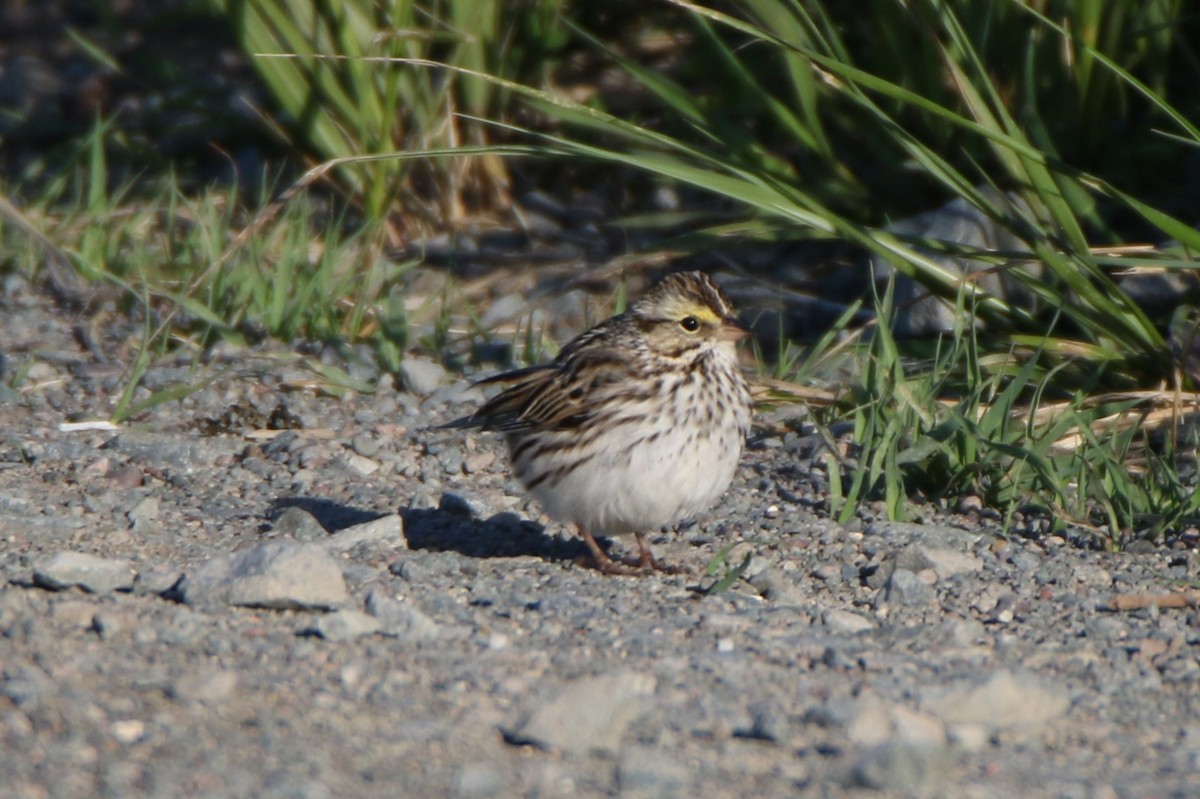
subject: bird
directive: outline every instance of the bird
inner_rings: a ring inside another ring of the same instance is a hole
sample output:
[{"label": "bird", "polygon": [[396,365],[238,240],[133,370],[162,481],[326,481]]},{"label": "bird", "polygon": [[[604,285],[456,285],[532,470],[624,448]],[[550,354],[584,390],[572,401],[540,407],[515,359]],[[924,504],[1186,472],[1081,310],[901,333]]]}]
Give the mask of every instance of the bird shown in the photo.
[{"label": "bird", "polygon": [[[751,426],[751,396],[740,366],[735,345],[750,333],[738,323],[728,295],[707,273],[693,271],[668,274],[625,312],[602,321],[567,344],[552,362],[506,372],[479,382],[507,386],[472,413],[442,425],[449,428],[475,428],[504,435],[513,473],[552,518],[575,526],[598,570],[616,575],[675,570],[656,560],[645,533],[690,517],[712,506],[730,486]],[[633,534],[639,547],[639,559],[614,561],[595,539]]]}]

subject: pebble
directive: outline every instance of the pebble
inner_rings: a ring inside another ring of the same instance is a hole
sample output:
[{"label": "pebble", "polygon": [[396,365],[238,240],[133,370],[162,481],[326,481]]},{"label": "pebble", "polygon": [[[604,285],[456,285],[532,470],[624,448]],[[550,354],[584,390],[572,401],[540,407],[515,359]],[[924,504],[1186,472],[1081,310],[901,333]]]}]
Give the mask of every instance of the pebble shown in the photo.
[{"label": "pebble", "polygon": [[379,632],[387,636],[410,642],[430,641],[439,635],[439,625],[427,615],[410,603],[389,595],[384,589],[374,588],[368,594],[365,601],[366,613],[379,621]]},{"label": "pebble", "polygon": [[104,640],[112,640],[129,633],[138,625],[138,619],[136,615],[128,610],[116,608],[102,608],[95,613],[91,621],[91,628]]},{"label": "pebble", "polygon": [[329,538],[329,534],[317,518],[307,511],[299,507],[293,506],[284,509],[275,520],[272,529],[278,534],[290,537],[297,541],[324,541]]},{"label": "pebble", "polygon": [[135,595],[163,595],[174,589],[184,574],[180,569],[167,565],[153,565],[140,570],[135,579],[132,590]]},{"label": "pebble", "polygon": [[407,391],[418,396],[425,397],[431,394],[444,384],[446,377],[446,371],[441,365],[427,358],[408,354],[401,363],[398,370],[401,383]]},{"label": "pebble", "polygon": [[477,451],[466,456],[463,460],[463,470],[468,474],[475,474],[484,472],[488,469],[496,462],[497,458],[496,454],[491,451]]},{"label": "pebble", "polygon": [[167,693],[176,700],[209,704],[219,704],[227,702],[236,692],[239,682],[238,674],[232,670],[218,669],[191,672],[173,681]]},{"label": "pebble", "polygon": [[379,453],[381,448],[377,439],[370,435],[365,433],[359,433],[354,436],[351,441],[351,446],[355,453],[366,458],[375,458]]},{"label": "pebble", "polygon": [[822,622],[833,634],[852,635],[873,629],[876,625],[872,620],[858,613],[838,608],[828,608],[822,612],[821,617]]},{"label": "pebble", "polygon": [[889,741],[872,748],[862,755],[852,769],[851,784],[897,795],[918,796],[929,795],[949,773],[954,761],[947,748],[896,741]]},{"label": "pebble", "polygon": [[929,687],[921,693],[920,705],[923,710],[937,717],[947,724],[972,724],[983,725],[991,729],[1004,729],[1016,727],[1037,727],[1063,715],[1071,705],[1071,698],[1066,689],[1023,672],[998,671],[982,679],[961,681],[950,685]]},{"label": "pebble", "polygon": [[944,579],[958,574],[978,572],[983,566],[982,561],[975,555],[948,548],[932,546],[919,546],[915,548],[915,553],[923,565],[919,568],[932,568],[938,577]]},{"label": "pebble", "polygon": [[652,675],[621,671],[614,673],[580,678],[563,685],[553,699],[539,702],[524,720],[507,734],[508,740],[583,756],[594,751],[613,752],[618,750],[626,730],[641,711],[645,702],[654,692],[656,681]]},{"label": "pebble", "polygon": [[346,552],[360,545],[368,545],[395,550],[407,548],[402,517],[397,514],[387,514],[376,519],[347,527],[337,531],[334,535],[325,537],[323,544],[325,548],[333,552]]},{"label": "pebble", "polygon": [[912,605],[928,603],[934,598],[934,592],[930,585],[916,573],[907,569],[895,568],[888,580],[885,593],[886,601],[891,604]]},{"label": "pebble", "polygon": [[369,476],[380,470],[382,464],[378,461],[352,452],[345,455],[344,460],[347,468],[356,473],[363,476]]},{"label": "pebble", "polygon": [[152,496],[141,499],[133,508],[128,511],[127,516],[134,531],[144,533],[157,531],[157,522],[160,512],[160,499]]},{"label": "pebble", "polygon": [[322,638],[334,642],[342,642],[379,632],[382,627],[381,621],[374,616],[357,610],[347,609],[342,609],[320,616],[316,621],[311,630]]},{"label": "pebble", "polygon": [[466,518],[486,518],[491,515],[494,509],[491,504],[475,494],[463,492],[447,492],[442,495],[438,504],[438,510]]},{"label": "pebble", "polygon": [[225,604],[278,609],[332,609],[348,601],[348,594],[340,566],[323,547],[317,544],[278,541],[263,544],[245,551],[211,559],[184,578],[178,589],[184,602],[199,609],[214,609]]},{"label": "pebble", "polygon": [[139,719],[125,719],[112,722],[109,727],[112,737],[119,743],[126,745],[133,744],[144,737],[146,728],[145,722]]},{"label": "pebble", "polygon": [[34,584],[53,590],[62,590],[77,587],[91,593],[104,593],[133,589],[135,575],[132,563],[126,560],[102,558],[88,553],[65,551],[55,554],[35,567],[33,576]]}]

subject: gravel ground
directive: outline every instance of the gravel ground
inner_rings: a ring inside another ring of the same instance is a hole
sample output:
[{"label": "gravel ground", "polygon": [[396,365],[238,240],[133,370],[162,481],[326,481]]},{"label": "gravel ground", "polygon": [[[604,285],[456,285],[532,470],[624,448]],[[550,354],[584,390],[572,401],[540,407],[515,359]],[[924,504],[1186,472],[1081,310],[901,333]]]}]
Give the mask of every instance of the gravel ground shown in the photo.
[{"label": "gravel ground", "polygon": [[[61,423],[105,416],[122,386],[121,364],[134,330],[115,322],[86,337],[19,279],[10,276],[0,293],[0,335],[9,379],[23,370],[17,391],[0,387],[0,797],[734,796],[1155,797],[1200,795],[1200,616],[1194,609],[1110,613],[1102,608],[1115,592],[1165,591],[1198,570],[1194,547],[1107,555],[1045,533],[1006,537],[987,511],[930,509],[920,524],[891,524],[866,514],[842,527],[823,512],[824,479],[811,440],[764,418],[724,501],[699,519],[652,538],[659,556],[691,573],[613,578],[578,565],[584,548],[527,501],[509,476],[498,440],[431,430],[478,399],[477,388],[418,359],[374,395],[329,396],[296,354],[266,346],[157,365],[145,381],[152,388],[213,378],[206,386],[115,431],[61,429]],[[730,544],[729,563],[751,556],[745,579],[714,595],[702,570]]]}]

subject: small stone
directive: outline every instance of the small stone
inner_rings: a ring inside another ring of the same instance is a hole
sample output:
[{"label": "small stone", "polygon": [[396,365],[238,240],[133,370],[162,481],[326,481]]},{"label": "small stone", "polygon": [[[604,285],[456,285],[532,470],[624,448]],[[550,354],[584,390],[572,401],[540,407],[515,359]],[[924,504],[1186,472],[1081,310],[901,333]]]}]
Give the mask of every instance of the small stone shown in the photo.
[{"label": "small stone", "polygon": [[104,640],[111,640],[118,637],[123,633],[127,633],[138,625],[138,619],[132,612],[111,608],[104,608],[95,613],[91,622],[92,629]]},{"label": "small stone", "polygon": [[373,520],[342,529],[331,536],[327,536],[322,543],[328,550],[336,552],[345,552],[359,545],[366,544],[392,549],[408,549],[404,533],[402,517],[397,514],[389,514]]},{"label": "small stone", "polygon": [[157,523],[160,513],[160,502],[158,498],[153,496],[143,498],[127,513],[127,517],[133,530],[144,533],[157,530]]},{"label": "small stone", "polygon": [[359,637],[376,633],[380,631],[382,626],[380,620],[373,616],[358,610],[343,609],[321,616],[313,626],[312,631],[324,639],[334,642],[340,642],[352,640]]},{"label": "small stone", "polygon": [[852,781],[855,785],[900,795],[926,795],[942,781],[948,774],[952,761],[946,748],[895,741],[888,741],[869,750],[855,765],[852,771]]},{"label": "small stone", "polygon": [[345,457],[345,463],[350,470],[364,476],[368,476],[374,473],[380,469],[381,465],[379,461],[359,455],[355,453],[348,453]]},{"label": "small stone", "polygon": [[1041,565],[1042,559],[1039,555],[1027,549],[1019,548],[1014,551],[1010,554],[1008,559],[1010,563],[1019,569],[1026,571],[1034,571]]},{"label": "small stone", "polygon": [[763,702],[756,705],[751,709],[751,722],[749,726],[743,729],[735,731],[735,736],[751,739],[778,743],[786,741],[788,736],[788,726],[786,716],[776,704]]},{"label": "small stone", "polygon": [[1066,713],[1071,701],[1066,691],[1061,687],[1048,684],[1029,674],[1000,671],[979,682],[965,682],[950,686],[931,687],[922,693],[920,704],[923,710],[936,716],[947,724],[981,724],[993,729],[1005,729],[1015,727],[1038,727]]},{"label": "small stone", "polygon": [[64,590],[75,586],[91,593],[102,593],[132,589],[134,581],[134,570],[131,562],[124,560],[107,559],[84,553],[66,551],[57,553],[36,568],[33,577],[35,584],[53,590]]},{"label": "small stone", "polygon": [[938,547],[922,547],[921,552],[928,564],[940,579],[945,579],[956,574],[980,571],[983,565],[979,558],[971,554],[951,549]]},{"label": "small stone", "polygon": [[175,680],[169,688],[168,694],[177,700],[210,704],[226,702],[235,692],[238,682],[237,673],[231,670],[217,670],[192,673]]},{"label": "small stone", "polygon": [[133,587],[133,594],[138,595],[163,595],[175,588],[182,576],[182,572],[177,568],[164,565],[160,565],[141,570],[136,576]]},{"label": "small stone", "polygon": [[285,509],[275,520],[272,528],[277,534],[289,536],[297,541],[323,541],[329,537],[328,533],[315,516],[299,507],[292,506]]},{"label": "small stone", "polygon": [[114,482],[119,488],[130,489],[138,487],[143,484],[145,475],[143,470],[136,466],[129,464],[116,467],[106,472],[105,476]]},{"label": "small stone", "polygon": [[933,599],[934,595],[933,589],[914,572],[907,569],[897,568],[893,572],[888,581],[885,593],[887,602],[900,605],[912,605],[926,603]]},{"label": "small stone", "polygon": [[495,462],[496,458],[495,452],[489,451],[479,451],[467,455],[463,460],[463,470],[468,474],[473,474],[485,471],[489,467]]},{"label": "small stone", "polygon": [[843,648],[834,646],[826,646],[822,654],[822,662],[831,669],[842,671],[850,671],[855,669],[859,663],[848,653]]},{"label": "small stone", "polygon": [[987,725],[971,723],[948,724],[947,731],[947,736],[950,743],[954,746],[969,752],[979,752],[989,745],[991,738],[991,733]]},{"label": "small stone", "polygon": [[455,476],[462,474],[464,469],[463,457],[460,451],[455,448],[445,448],[438,452],[436,457],[446,475]]},{"label": "small stone", "polygon": [[956,506],[959,513],[978,513],[982,511],[984,506],[981,498],[974,495],[968,495],[961,498]]},{"label": "small stone", "polygon": [[438,389],[445,382],[446,370],[439,364],[426,358],[410,355],[405,358],[399,367],[399,374],[401,383],[407,391],[420,397],[428,396]]},{"label": "small stone", "polygon": [[366,458],[375,458],[379,453],[381,448],[379,442],[373,437],[365,433],[359,433],[352,438],[351,443],[351,447],[357,454]]},{"label": "small stone", "polygon": [[184,602],[193,607],[211,609],[224,605],[234,605],[280,609],[331,609],[346,603],[348,595],[341,567],[321,545],[277,540],[237,553],[211,559],[186,576],[178,587]]},{"label": "small stone", "polygon": [[873,629],[876,625],[873,621],[857,613],[838,608],[829,608],[822,613],[822,621],[830,631],[836,634],[847,634],[851,635]]},{"label": "small stone", "polygon": [[756,573],[748,579],[748,583],[765,599],[775,602],[788,602],[797,603],[802,601],[806,598],[803,594],[781,569],[771,567],[767,567]]},{"label": "small stone", "polygon": [[381,634],[413,642],[432,640],[438,636],[439,628],[436,622],[410,603],[391,596],[382,588],[374,588],[368,593],[365,603],[366,612],[379,621]]},{"label": "small stone", "polygon": [[112,722],[109,727],[110,734],[120,743],[126,745],[134,743],[142,738],[145,733],[145,722],[138,719],[126,719]]},{"label": "small stone", "polygon": [[624,671],[611,674],[580,678],[565,685],[553,699],[539,704],[525,720],[505,736],[512,743],[533,745],[580,755],[595,751],[616,751],[627,728],[637,716],[646,700],[654,692],[656,681],[652,675]]},{"label": "small stone", "polygon": [[834,563],[823,563],[814,568],[811,573],[813,577],[815,577],[832,585],[836,585],[842,583],[841,574],[841,565]]},{"label": "small stone", "polygon": [[446,492],[440,499],[438,509],[443,512],[458,515],[467,518],[486,518],[491,515],[493,509],[490,504],[479,498],[470,494],[451,492]]}]

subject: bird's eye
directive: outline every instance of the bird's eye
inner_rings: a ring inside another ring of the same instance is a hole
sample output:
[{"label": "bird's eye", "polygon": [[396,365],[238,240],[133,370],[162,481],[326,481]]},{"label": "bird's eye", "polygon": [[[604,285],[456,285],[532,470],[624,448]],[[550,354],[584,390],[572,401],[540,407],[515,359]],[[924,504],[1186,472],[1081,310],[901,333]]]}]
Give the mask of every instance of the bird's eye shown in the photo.
[{"label": "bird's eye", "polygon": [[700,326],[700,321],[695,317],[689,315],[680,320],[680,324],[683,329],[688,332],[694,332],[698,330]]}]

